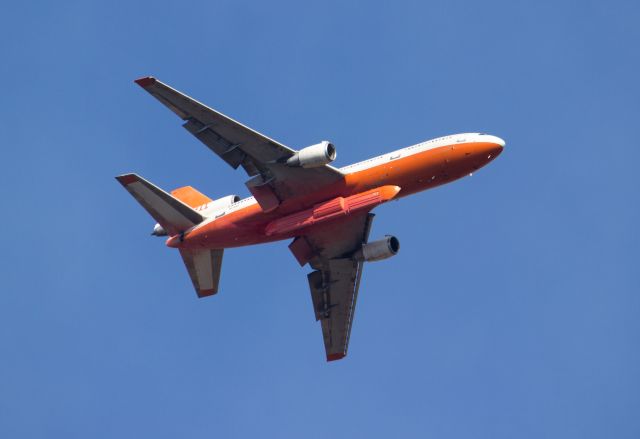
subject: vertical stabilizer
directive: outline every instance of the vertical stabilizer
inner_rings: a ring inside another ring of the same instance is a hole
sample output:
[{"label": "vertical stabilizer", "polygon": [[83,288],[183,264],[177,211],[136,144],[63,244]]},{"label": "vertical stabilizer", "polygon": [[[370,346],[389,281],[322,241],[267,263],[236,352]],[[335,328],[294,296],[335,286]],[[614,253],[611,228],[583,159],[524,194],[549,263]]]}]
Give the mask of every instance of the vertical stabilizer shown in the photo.
[{"label": "vertical stabilizer", "polygon": [[193,208],[196,208],[211,202],[214,201],[194,188],[190,186],[184,186],[171,191],[171,195],[180,200],[184,203]]}]

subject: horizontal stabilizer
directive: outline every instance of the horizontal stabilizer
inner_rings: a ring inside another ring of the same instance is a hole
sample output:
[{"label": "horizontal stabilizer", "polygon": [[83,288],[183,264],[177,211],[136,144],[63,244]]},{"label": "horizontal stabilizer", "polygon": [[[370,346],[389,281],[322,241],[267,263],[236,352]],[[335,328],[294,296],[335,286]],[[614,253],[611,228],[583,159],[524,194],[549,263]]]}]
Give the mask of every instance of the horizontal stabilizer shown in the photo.
[{"label": "horizontal stabilizer", "polygon": [[224,249],[218,249],[210,250],[208,249],[200,250],[180,249],[180,253],[182,257],[198,297],[204,297],[213,295],[218,292],[218,288]]},{"label": "horizontal stabilizer", "polygon": [[176,235],[202,222],[204,217],[184,203],[136,174],[124,174],[116,178],[123,186],[162,227],[170,235]]}]

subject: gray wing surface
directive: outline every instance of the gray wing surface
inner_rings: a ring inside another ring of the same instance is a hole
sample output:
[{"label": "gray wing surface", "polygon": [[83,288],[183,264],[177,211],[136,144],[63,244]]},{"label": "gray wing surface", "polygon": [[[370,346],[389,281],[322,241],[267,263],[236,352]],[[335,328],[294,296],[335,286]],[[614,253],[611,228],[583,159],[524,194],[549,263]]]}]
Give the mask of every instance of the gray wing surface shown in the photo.
[{"label": "gray wing surface", "polygon": [[320,187],[339,181],[343,176],[339,170],[327,165],[315,168],[298,168],[286,166],[284,162],[297,152],[296,151],[212,109],[152,77],[145,77],[135,81],[144,89],[185,121],[183,125],[186,129],[226,162],[235,169],[242,166],[249,176],[255,177],[251,182],[251,186],[269,187],[279,202],[309,193]]},{"label": "gray wing surface", "polygon": [[203,249],[199,250],[185,249],[180,249],[180,254],[183,260],[197,294],[200,298],[215,295],[218,291],[224,249]]},{"label": "gray wing surface", "polygon": [[306,241],[313,253],[310,263],[315,270],[308,277],[315,317],[321,324],[327,361],[342,359],[347,353],[363,266],[363,262],[352,256],[367,241],[374,214],[362,214],[336,223],[329,227],[298,238]]}]

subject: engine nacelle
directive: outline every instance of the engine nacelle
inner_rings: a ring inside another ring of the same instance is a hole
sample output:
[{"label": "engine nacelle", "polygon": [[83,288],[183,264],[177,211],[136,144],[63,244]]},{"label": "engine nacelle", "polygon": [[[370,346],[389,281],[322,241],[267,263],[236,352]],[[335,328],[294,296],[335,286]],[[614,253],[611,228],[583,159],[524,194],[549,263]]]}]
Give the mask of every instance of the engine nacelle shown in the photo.
[{"label": "engine nacelle", "polygon": [[158,223],[156,223],[153,229],[152,235],[155,236],[167,236],[167,233],[162,226]]},{"label": "engine nacelle", "polygon": [[336,150],[334,145],[327,141],[322,141],[322,142],[302,149],[287,160],[286,164],[289,166],[296,167],[311,168],[325,165],[336,159]]},{"label": "engine nacelle", "polygon": [[394,256],[398,253],[400,246],[399,241],[395,236],[387,235],[385,238],[362,245],[362,249],[356,254],[356,258],[369,262],[383,260]]}]

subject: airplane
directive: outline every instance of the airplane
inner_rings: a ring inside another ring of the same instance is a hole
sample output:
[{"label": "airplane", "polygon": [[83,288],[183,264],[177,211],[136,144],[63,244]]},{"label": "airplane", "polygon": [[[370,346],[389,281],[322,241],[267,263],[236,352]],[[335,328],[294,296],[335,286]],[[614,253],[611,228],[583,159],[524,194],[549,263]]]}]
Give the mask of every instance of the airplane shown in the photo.
[{"label": "airplane", "polygon": [[137,79],[136,83],[181,118],[186,129],[234,169],[242,167],[250,178],[245,184],[252,196],[242,199],[235,194],[213,200],[190,186],[181,187],[168,193],[136,174],[125,174],[115,177],[156,221],[152,235],[168,237],[165,245],[179,250],[198,297],[208,297],[218,292],[224,249],[292,239],[289,249],[301,267],[308,263],[312,270],[307,276],[316,320],[321,324],[327,361],[341,360],[347,353],[361,277],[365,262],[384,260],[397,254],[400,246],[398,238],[388,235],[370,243],[369,236],[374,216],[371,212],[378,205],[445,184],[469,175],[492,161],[502,152],[505,142],[499,137],[482,133],[463,133],[436,138],[340,168],[330,166],[336,157],[336,147],[326,140],[296,151],[210,108],[150,76]]}]

